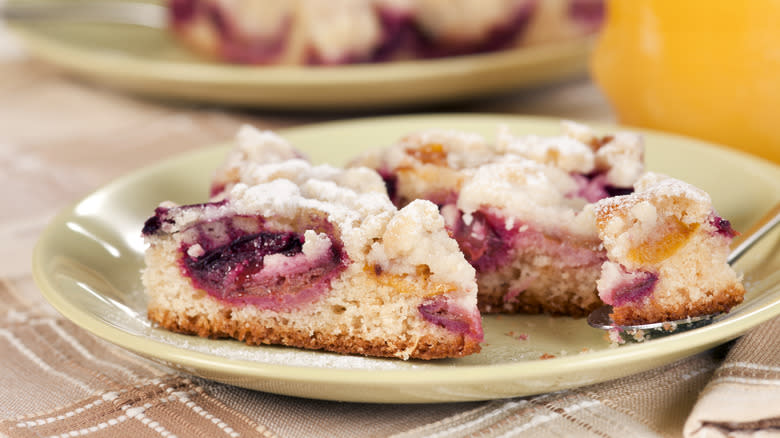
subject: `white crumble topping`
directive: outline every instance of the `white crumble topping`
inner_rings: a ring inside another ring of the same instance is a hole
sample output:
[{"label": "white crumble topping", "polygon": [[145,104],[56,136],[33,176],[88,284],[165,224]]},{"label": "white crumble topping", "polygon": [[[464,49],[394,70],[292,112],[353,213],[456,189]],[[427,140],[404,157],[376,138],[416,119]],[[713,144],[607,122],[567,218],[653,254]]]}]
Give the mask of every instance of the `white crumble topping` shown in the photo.
[{"label": "white crumble topping", "polygon": [[696,202],[711,204],[711,198],[706,192],[688,183],[659,173],[651,172],[647,172],[636,182],[635,187],[638,192],[649,192],[659,196],[672,197],[684,197]]},{"label": "white crumble topping", "polygon": [[384,245],[383,252],[369,255],[369,259],[381,260],[386,259],[391,261],[389,271],[396,274],[411,273],[420,265],[427,265],[434,281],[444,283],[454,283],[468,288],[475,275],[474,268],[465,261],[456,243],[448,234],[444,227],[444,220],[433,203],[423,200],[415,200],[402,209],[389,222],[382,238]]},{"label": "white crumble topping", "polygon": [[205,251],[199,243],[195,243],[188,248],[187,252],[188,256],[192,257],[193,258],[197,258],[201,256],[205,253]]},{"label": "white crumble topping", "polygon": [[237,147],[233,149],[231,154],[233,158],[228,160],[232,162],[241,162],[268,163],[279,162],[296,157],[299,154],[288,141],[272,131],[261,131],[250,125],[242,125],[239,130],[236,136]]},{"label": "white crumble topping", "polygon": [[259,37],[274,38],[283,30],[283,26],[290,20],[294,10],[294,4],[288,0],[278,0],[246,1],[238,2],[231,0],[216,0],[224,9],[236,11],[231,14],[233,22],[243,34]]},{"label": "white crumble topping", "polygon": [[300,158],[301,154],[287,141],[272,131],[261,131],[250,125],[242,125],[235,137],[235,146],[229,151],[222,164],[215,172],[212,182],[217,185],[229,186],[239,181],[248,170],[260,164],[277,163],[296,158]]},{"label": "white crumble topping", "polygon": [[[296,159],[278,163],[255,165],[255,169],[245,172],[252,185],[240,182],[231,187],[220,203],[205,204],[201,207],[188,207],[174,211],[175,224],[163,231],[173,232],[185,229],[191,223],[234,216],[261,216],[271,218],[293,218],[305,211],[321,212],[338,230],[338,234],[350,259],[360,263],[378,264],[385,270],[400,274],[415,274],[419,265],[427,265],[433,281],[452,284],[461,289],[475,290],[474,269],[464,258],[457,245],[444,228],[444,220],[433,203],[422,200],[415,201],[400,210],[393,205],[386,193],[383,182],[376,172],[366,168],[339,169],[328,165],[314,166],[305,161]],[[330,237],[307,229],[304,233],[303,258],[316,257],[331,246]],[[288,256],[266,256],[267,264],[283,267],[292,262]],[[222,235],[218,228],[224,225],[214,220],[214,236]]]},{"label": "white crumble topping", "polygon": [[325,61],[336,62],[342,61],[342,56],[365,56],[370,55],[373,49],[378,46],[382,36],[381,24],[371,2],[363,0],[331,0],[324,2],[320,0],[305,0],[304,6],[300,10],[300,18],[308,32],[308,39],[317,52]]},{"label": "white crumble topping", "polygon": [[[685,223],[691,223],[700,222],[712,212],[712,202],[710,196],[702,190],[692,185],[677,179],[661,174],[653,172],[647,172],[634,184],[635,192],[631,195],[611,197],[599,201],[596,205],[597,214],[606,219],[610,219],[614,216],[611,211],[617,208],[626,209],[630,213],[646,220],[650,216],[649,207],[638,207],[634,208],[635,204],[643,203],[650,204],[654,203],[661,199],[675,199],[687,201],[684,206],[680,205],[677,209],[680,220]],[[667,209],[668,213],[673,211]]]},{"label": "white crumble topping", "polygon": [[[610,137],[599,137],[589,126],[569,121],[561,121],[562,135],[546,136],[533,135],[515,136],[504,126],[499,126],[495,142],[490,142],[479,134],[452,130],[427,130],[408,135],[390,147],[370,152],[355,160],[352,165],[364,165],[397,173],[402,186],[401,195],[409,198],[434,196],[451,191],[459,195],[458,206],[462,211],[462,218],[468,226],[473,211],[493,207],[501,211],[506,226],[511,228],[519,222],[529,222],[539,226],[566,231],[582,236],[596,237],[595,212],[582,210],[589,204],[585,198],[599,188],[597,179],[593,187],[589,176],[603,174],[607,185],[630,188],[643,170],[643,145],[639,136],[623,133]],[[551,225],[550,217],[557,218]],[[612,164],[622,169],[612,169]]]},{"label": "white crumble topping", "polygon": [[485,37],[496,25],[505,22],[521,8],[529,3],[527,0],[484,0],[477,2],[470,0],[418,0],[416,4],[416,17],[424,32],[435,40],[465,41],[478,40]]},{"label": "white crumble topping", "polygon": [[392,168],[412,163],[412,159],[405,152],[407,148],[416,149],[431,145],[441,145],[446,153],[446,165],[452,169],[463,169],[476,167],[488,161],[494,153],[493,148],[482,135],[474,133],[451,130],[431,129],[407,135],[400,142],[397,148],[392,148],[388,163]]},{"label": "white crumble topping", "polygon": [[[186,228],[193,223],[205,220],[210,221],[224,216],[226,210],[223,204],[205,204],[199,207],[176,210],[176,215],[166,218],[172,222],[167,221],[163,221],[161,225],[162,231],[168,233],[178,232]],[[167,201],[160,204],[161,207],[172,209],[176,208],[178,204]]]},{"label": "white crumble topping", "polygon": [[630,187],[641,176],[644,171],[644,165],[643,161],[644,147],[642,137],[638,134],[626,132],[619,132],[614,135],[613,139],[600,147],[595,155],[595,161],[596,169],[602,171],[606,171],[607,181],[612,185],[618,187]]},{"label": "white crumble topping", "polygon": [[328,251],[331,246],[331,242],[328,236],[324,233],[317,233],[313,230],[306,230],[304,234],[304,242],[302,248],[302,253],[306,255],[309,258],[317,258]]},{"label": "white crumble topping", "polygon": [[497,138],[498,150],[503,150],[508,154],[521,156],[535,161],[539,163],[546,164],[557,167],[568,172],[587,174],[594,170],[594,155],[591,147],[574,137],[568,136],[554,136],[548,137],[533,135],[518,137],[514,136],[503,126],[499,131]]},{"label": "white crumble topping", "polygon": [[579,141],[585,144],[590,144],[599,138],[594,131],[587,125],[569,120],[562,120],[561,125],[564,135]]},{"label": "white crumble topping", "polygon": [[[504,216],[520,218],[525,222],[531,222],[543,227],[548,226],[558,229],[562,228],[579,235],[591,235],[594,227],[577,220],[575,210],[584,207],[581,201],[565,196],[576,188],[574,181],[566,172],[556,168],[542,165],[531,160],[518,159],[481,166],[472,179],[465,183],[461,190],[457,206],[466,214],[470,214],[486,206],[499,210]],[[554,223],[549,222],[551,217],[557,218]]]},{"label": "white crumble topping", "polygon": [[630,215],[636,220],[635,229],[642,235],[646,235],[652,232],[653,228],[657,227],[658,213],[655,205],[647,201],[641,201],[630,208]]}]

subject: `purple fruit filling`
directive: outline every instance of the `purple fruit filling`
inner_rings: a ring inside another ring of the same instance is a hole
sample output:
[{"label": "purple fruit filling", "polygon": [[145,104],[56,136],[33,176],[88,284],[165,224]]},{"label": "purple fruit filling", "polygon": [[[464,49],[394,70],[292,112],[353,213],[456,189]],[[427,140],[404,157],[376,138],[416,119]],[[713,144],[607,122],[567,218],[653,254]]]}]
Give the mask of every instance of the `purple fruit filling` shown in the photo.
[{"label": "purple fruit filling", "polygon": [[[261,232],[240,236],[226,245],[215,247],[196,257],[186,255],[183,259],[185,270],[198,287],[208,290],[214,295],[224,298],[252,288],[251,282],[253,277],[263,269],[264,256],[271,254],[282,254],[288,257],[294,256],[302,252],[302,239],[298,234],[290,232],[275,233]],[[183,246],[182,250],[185,254],[191,246]]]},{"label": "purple fruit filling", "polygon": [[340,57],[333,59],[326,58],[313,47],[307,49],[306,63],[310,65],[339,65],[357,63],[368,63],[388,61],[405,48],[414,47],[417,36],[414,31],[411,15],[407,12],[384,8],[377,8],[376,13],[379,19],[382,37],[376,47],[368,53],[344,53]]},{"label": "purple fruit filling", "polygon": [[617,187],[608,185],[604,187],[609,196],[610,197],[627,195],[634,192],[634,187]]},{"label": "purple fruit filling", "polygon": [[180,242],[180,267],[183,274],[191,279],[194,286],[205,291],[215,298],[234,304],[251,304],[261,308],[274,310],[291,309],[315,300],[346,267],[349,261],[342,243],[334,237],[332,225],[325,221],[315,219],[305,228],[314,230],[317,234],[316,240],[307,246],[304,234],[289,230],[269,229],[264,218],[256,216],[230,216],[197,223],[184,229],[177,230],[165,229],[175,226],[173,216],[187,210],[217,211],[226,201],[189,205],[175,208],[157,207],[155,215],[147,220],[143,228],[143,234],[149,236],[157,234],[176,233]]},{"label": "purple fruit filling", "polygon": [[434,298],[427,300],[418,307],[418,311],[426,321],[444,328],[451,332],[474,338],[478,341],[482,341],[484,336],[481,326],[479,315],[452,304],[444,296],[438,296]]},{"label": "purple fruit filling", "polygon": [[408,12],[402,11],[398,11],[388,8],[383,8],[379,7],[377,12],[383,29],[383,35],[382,42],[373,54],[372,60],[378,62],[387,61],[395,54],[405,48],[413,46],[416,38],[414,27],[412,22],[413,18]]},{"label": "purple fruit filling", "polygon": [[625,267],[613,263],[609,263],[602,272],[602,277],[599,282],[599,296],[605,303],[615,306],[621,306],[640,303],[646,297],[651,295],[659,278],[657,273],[645,271],[628,271]]},{"label": "purple fruit filling", "polygon": [[578,174],[571,174],[577,185],[577,191],[572,193],[571,196],[582,198],[589,202],[593,203],[610,196],[606,189],[606,175],[602,174],[591,177]]},{"label": "purple fruit filling", "polygon": [[533,253],[546,255],[554,259],[560,266],[573,267],[581,267],[599,265],[606,259],[604,254],[585,247],[575,245],[565,239],[558,239],[547,235],[527,225],[515,223],[508,230],[505,219],[488,211],[478,211],[472,214],[470,222],[466,225],[461,213],[454,204],[446,204],[440,209],[448,230],[458,243],[466,258],[478,272],[489,272],[505,265],[512,252],[522,252],[529,248]]},{"label": "purple fruit filling", "polygon": [[720,235],[730,239],[734,237],[739,234],[732,228],[730,221],[718,216],[713,213],[710,218],[710,224],[716,229],[716,233]]},{"label": "purple fruit filling", "polygon": [[383,180],[389,197],[392,202],[397,206],[399,200],[397,197],[398,189],[397,191],[398,181],[398,176],[391,172],[386,170],[381,169],[377,171]]},{"label": "purple fruit filling", "polygon": [[595,29],[601,26],[604,20],[605,14],[605,9],[604,0],[570,0],[569,2],[568,13],[571,18],[590,29]]},{"label": "purple fruit filling", "polygon": [[508,257],[512,242],[512,235],[511,230],[506,230],[504,222],[494,215],[490,215],[479,211],[472,214],[470,222],[466,224],[461,213],[454,204],[447,204],[439,208],[445,220],[445,225],[452,236],[457,242],[466,259],[473,265],[478,272],[490,271],[503,264]]},{"label": "purple fruit filling", "polygon": [[192,20],[195,15],[197,7],[197,0],[170,0],[170,20],[175,24]]},{"label": "purple fruit filling", "polygon": [[[328,247],[310,254],[303,253],[304,235],[291,231],[277,231],[264,228],[263,218],[236,217],[198,224],[184,231],[198,237],[191,243],[184,242],[181,247],[182,257],[181,266],[184,273],[192,279],[194,285],[215,297],[236,304],[250,304],[263,308],[276,310],[293,308],[313,300],[326,289],[332,279],[345,269],[347,260],[342,244],[331,238]],[[247,232],[247,228],[257,228],[256,232]]]},{"label": "purple fruit filling", "polygon": [[588,175],[572,174],[578,187],[576,191],[569,195],[583,198],[589,202],[593,203],[605,198],[633,193],[634,189],[631,187],[627,188],[617,187],[608,184],[606,174],[602,173],[596,173]]}]

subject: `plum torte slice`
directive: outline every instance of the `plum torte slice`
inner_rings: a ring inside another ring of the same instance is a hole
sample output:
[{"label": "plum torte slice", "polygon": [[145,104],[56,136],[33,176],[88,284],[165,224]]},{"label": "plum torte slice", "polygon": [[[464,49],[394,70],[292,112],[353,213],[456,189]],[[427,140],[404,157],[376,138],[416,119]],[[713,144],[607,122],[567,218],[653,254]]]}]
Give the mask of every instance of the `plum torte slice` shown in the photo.
[{"label": "plum torte slice", "polygon": [[595,33],[603,20],[604,0],[272,0],[168,0],[171,30],[180,40],[200,53],[226,62],[252,64],[330,65],[440,57],[489,52],[502,49],[576,39]]},{"label": "plum torte slice", "polygon": [[476,299],[477,290],[473,270],[446,231],[436,206],[426,201],[416,201],[399,210],[388,200],[382,179],[371,169],[338,169],[328,166],[313,166],[300,158],[254,167],[266,178],[252,186],[236,183],[210,203],[181,206],[163,202],[145,224],[143,234],[149,246],[145,255],[146,266],[142,275],[148,298],[148,318],[166,329],[208,337],[231,337],[252,344],[275,344],[353,354],[390,357],[428,359],[463,356],[479,351],[483,334]]},{"label": "plum torte slice", "polygon": [[643,148],[641,137],[630,132],[598,137],[588,126],[565,121],[562,136],[514,136],[505,129],[500,130],[495,142],[489,142],[480,135],[457,131],[430,130],[409,135],[390,147],[368,152],[352,163],[376,169],[385,180],[390,196],[399,207],[418,199],[427,199],[438,205],[449,231],[477,273],[480,311],[490,313],[505,312],[544,313],[583,316],[601,305],[595,284],[606,257],[588,204],[604,198],[629,192],[643,169]]},{"label": "plum torte slice", "polygon": [[745,290],[737,274],[727,263],[730,242],[736,234],[728,222],[715,213],[709,194],[685,182],[655,173],[646,173],[636,184],[636,193],[605,199],[596,204],[597,225],[607,251],[608,262],[604,263],[598,285],[599,294],[602,300],[613,307],[612,320],[619,325],[639,324],[670,321],[728,311],[734,306],[742,302]]}]

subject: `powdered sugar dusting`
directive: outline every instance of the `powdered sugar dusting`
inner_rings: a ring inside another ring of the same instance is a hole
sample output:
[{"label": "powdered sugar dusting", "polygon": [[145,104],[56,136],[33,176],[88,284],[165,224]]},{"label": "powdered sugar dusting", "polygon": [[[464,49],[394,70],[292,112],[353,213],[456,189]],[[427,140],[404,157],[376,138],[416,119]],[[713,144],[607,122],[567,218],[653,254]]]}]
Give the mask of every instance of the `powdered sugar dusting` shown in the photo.
[{"label": "powdered sugar dusting", "polygon": [[393,148],[386,151],[390,152],[388,164],[391,168],[414,164],[416,160],[407,154],[407,150],[417,150],[432,145],[441,145],[446,155],[446,166],[451,169],[466,169],[478,166],[488,161],[493,154],[491,144],[480,134],[459,131],[431,129],[407,135]]},{"label": "powdered sugar dusting", "polygon": [[372,4],[363,0],[331,0],[327,2],[307,2],[305,7],[301,9],[301,20],[308,24],[309,43],[323,62],[337,63],[347,53],[360,59],[368,58],[372,52],[380,43],[383,36],[381,24]]},{"label": "powdered sugar dusting", "polygon": [[[543,165],[530,160],[515,157],[515,159],[483,166],[479,168],[472,179],[463,185],[457,205],[459,209],[468,215],[486,206],[499,210],[504,216],[520,218],[524,222],[530,222],[543,227],[547,224],[559,230],[563,228],[577,235],[589,235],[593,233],[593,227],[576,220],[576,212],[585,206],[583,200],[569,198],[565,196],[576,189],[576,183],[567,173],[557,168]],[[557,218],[554,222],[549,222],[551,217]]]},{"label": "powdered sugar dusting", "polygon": [[215,172],[212,182],[217,191],[226,188],[239,180],[240,176],[247,171],[247,167],[254,168],[257,164],[276,163],[301,157],[301,153],[282,137],[271,131],[261,131],[249,125],[243,125],[239,130],[236,136],[236,144],[228,153],[223,163]]},{"label": "powdered sugar dusting", "polygon": [[627,211],[639,203],[660,199],[687,199],[689,202],[684,213],[679,215],[686,222],[702,220],[712,212],[712,202],[710,196],[702,190],[686,182],[656,172],[646,172],[635,184],[635,193],[631,195],[619,196],[603,199],[596,204],[596,213],[602,221],[606,221],[613,217],[615,211]]},{"label": "powdered sugar dusting", "polygon": [[452,284],[468,291],[467,297],[471,306],[476,305],[476,285],[473,281],[475,274],[474,268],[465,260],[456,243],[448,234],[444,227],[444,220],[433,203],[422,200],[416,200],[400,210],[398,214],[391,219],[383,236],[383,252],[369,254],[368,260],[386,258],[393,262],[382,266],[389,266],[388,271],[397,274],[413,274],[417,266],[424,265],[430,269],[432,279],[436,282],[444,284]]},{"label": "powdered sugar dusting", "polygon": [[616,187],[629,187],[641,176],[644,169],[644,162],[643,158],[644,150],[643,140],[641,136],[635,133],[623,132],[619,132],[614,135],[611,140],[600,147],[595,154],[595,165],[597,170],[606,172],[607,182]]},{"label": "powdered sugar dusting", "polygon": [[578,138],[587,136],[579,131],[576,136],[568,135],[575,125],[580,131],[585,130],[590,133],[589,127],[569,122],[564,127],[567,135],[546,137],[535,135],[516,137],[509,133],[507,127],[500,127],[497,139],[497,148],[508,154],[517,155],[533,160],[539,163],[548,164],[569,172],[574,172],[583,174],[590,173],[594,168],[594,155],[591,147]]},{"label": "powdered sugar dusting", "polygon": [[639,179],[635,185],[636,190],[642,192],[650,192],[658,196],[673,197],[684,197],[696,202],[711,204],[711,198],[706,192],[688,183],[659,173],[652,172],[648,172]]}]

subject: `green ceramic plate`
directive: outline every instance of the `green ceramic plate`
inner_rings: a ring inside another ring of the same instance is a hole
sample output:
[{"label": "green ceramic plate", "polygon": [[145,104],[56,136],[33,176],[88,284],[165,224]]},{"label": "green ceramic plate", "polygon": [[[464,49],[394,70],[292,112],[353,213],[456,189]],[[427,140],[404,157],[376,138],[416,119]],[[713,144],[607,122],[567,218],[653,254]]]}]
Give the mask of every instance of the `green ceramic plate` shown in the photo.
[{"label": "green ceramic plate", "polygon": [[184,50],[164,30],[122,25],[51,23],[14,25],[31,53],[82,78],[148,96],[165,99],[282,109],[316,110],[379,109],[455,101],[553,82],[585,72],[592,40],[583,39],[474,56],[453,57],[446,59],[318,68],[308,67],[253,67],[218,64],[198,58]]},{"label": "green ceramic plate", "polygon": [[[759,323],[780,314],[780,232],[770,236],[740,261],[736,268],[745,271],[749,290],[745,302],[733,310],[729,318],[706,327],[643,343],[611,349],[602,332],[588,327],[583,319],[540,316],[490,316],[483,319],[486,337],[483,352],[465,358],[425,362],[357,357],[279,347],[252,347],[230,340],[211,340],[176,334],[152,327],[146,318],[144,296],[139,276],[144,245],[139,234],[143,223],[160,201],[168,199],[185,203],[205,200],[209,177],[222,158],[227,145],[192,152],[127,175],[97,191],[60,213],[42,235],[33,255],[34,276],[45,296],[63,315],[94,334],[127,349],[192,374],[235,385],[275,393],[322,399],[367,402],[428,402],[478,400],[534,394],[595,383],[657,367],[733,339]],[[731,150],[675,136],[647,133],[647,160],[649,167],[687,180],[711,192],[719,213],[732,220],[737,229],[745,229],[780,198],[780,168]],[[368,147],[387,145],[406,133],[423,128],[440,127],[476,131],[491,136],[500,122],[518,133],[557,133],[559,122],[545,119],[484,115],[445,115],[425,117],[396,117],[332,123],[286,130],[282,133],[317,161],[339,164]],[[603,125],[605,133],[617,128]]]}]

